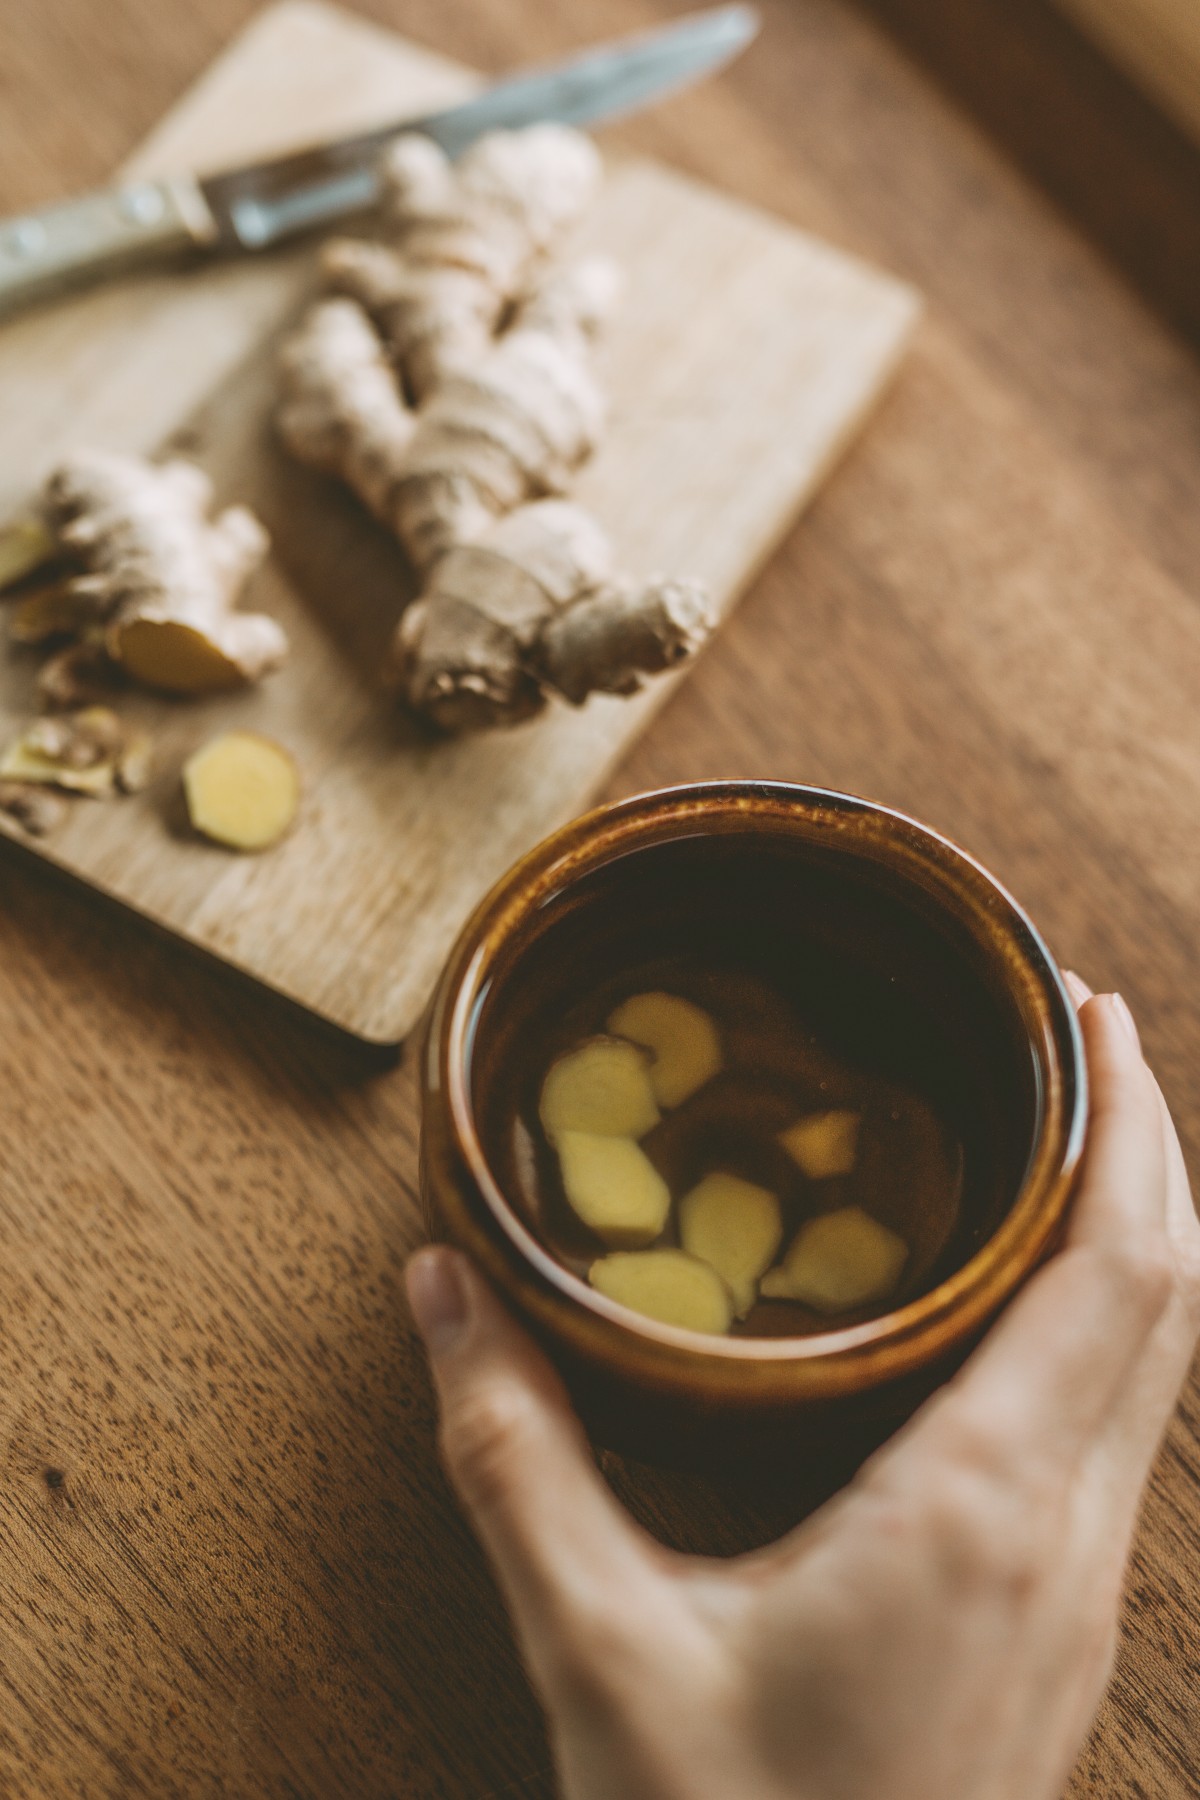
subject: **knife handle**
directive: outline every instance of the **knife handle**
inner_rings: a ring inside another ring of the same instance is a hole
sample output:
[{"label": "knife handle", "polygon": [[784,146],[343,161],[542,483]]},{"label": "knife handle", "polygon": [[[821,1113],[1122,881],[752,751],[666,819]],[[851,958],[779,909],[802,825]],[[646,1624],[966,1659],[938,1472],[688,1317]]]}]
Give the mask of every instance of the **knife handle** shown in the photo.
[{"label": "knife handle", "polygon": [[188,176],[155,181],[139,181],[95,193],[30,214],[0,221],[0,314],[11,312],[39,297],[123,270],[168,259],[181,251],[210,244],[217,234],[213,218],[197,182]]}]

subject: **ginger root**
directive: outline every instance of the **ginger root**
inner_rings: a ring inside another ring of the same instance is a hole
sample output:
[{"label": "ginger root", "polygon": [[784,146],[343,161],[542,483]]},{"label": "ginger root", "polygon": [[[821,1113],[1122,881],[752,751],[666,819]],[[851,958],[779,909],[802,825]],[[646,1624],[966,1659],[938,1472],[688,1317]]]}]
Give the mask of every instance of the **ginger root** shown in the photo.
[{"label": "ginger root", "polygon": [[297,766],[288,751],[271,739],[246,731],[229,731],[212,740],[195,752],[184,765],[183,780],[189,817],[195,830],[226,847],[247,852],[262,851],[277,842],[291,826],[299,806],[300,782]]},{"label": "ginger root", "polygon": [[56,551],[74,566],[59,585],[29,596],[18,607],[10,630],[18,641],[37,643],[56,636],[85,637],[102,630],[107,654],[135,679],[156,688],[183,693],[209,692],[257,680],[282,661],[288,648],[283,631],[273,619],[234,611],[238,592],[267,549],[267,534],[246,507],[230,507],[210,521],[211,485],[201,470],[178,460],[159,466],[116,453],[81,450],[69,455],[48,478],[41,497],[42,521]]},{"label": "ginger root", "polygon": [[393,497],[416,426],[416,415],[406,406],[378,335],[364,311],[350,299],[328,299],[313,306],[284,345],[281,357],[283,396],[277,422],[284,443],[299,460],[346,481],[376,516],[394,529]]},{"label": "ginger root", "polygon": [[714,624],[705,595],[696,583],[653,577],[644,581],[611,575],[609,545],[593,519],[566,501],[545,500],[521,507],[439,560],[421,597],[406,609],[396,633],[394,655],[400,687],[413,708],[444,730],[458,732],[516,723],[540,712],[553,694],[579,706],[593,691],[625,695],[638,691],[645,677],[665,671],[692,655]]},{"label": "ginger root", "polygon": [[506,307],[531,286],[539,265],[581,216],[600,179],[600,158],[588,137],[568,127],[547,122],[519,131],[496,131],[479,138],[454,164],[431,139],[415,133],[398,138],[381,160],[386,243],[333,240],[324,249],[321,266],[328,289],[353,298],[371,315],[409,394],[420,402],[448,376],[473,364],[492,339]]},{"label": "ginger root", "polygon": [[627,694],[692,653],[712,626],[706,604],[692,582],[614,579],[603,532],[577,508],[553,505],[597,443],[605,407],[591,367],[591,341],[615,294],[616,271],[602,258],[556,265],[547,259],[584,208],[600,169],[589,140],[559,125],[484,137],[453,167],[435,145],[417,135],[400,139],[385,161],[389,242],[329,244],[322,261],[327,291],[284,345],[278,429],[295,458],[347,482],[403,546],[425,585],[397,632],[395,658],[400,690],[412,708],[448,732],[515,724],[541,711],[552,694],[579,705],[593,692]]},{"label": "ginger root", "polygon": [[598,1292],[640,1314],[666,1324],[712,1334],[727,1334],[732,1321],[730,1295],[713,1267],[681,1250],[662,1248],[648,1251],[618,1252],[600,1259],[589,1268],[588,1280]]},{"label": "ginger root", "polygon": [[498,517],[530,498],[565,490],[574,469],[592,451],[602,423],[603,403],[589,367],[588,345],[614,285],[610,265],[594,260],[557,273],[519,306],[506,332],[481,349],[473,363],[444,373],[417,413],[409,409],[372,324],[361,308],[347,298],[322,301],[312,308],[282,349],[283,395],[277,422],[285,444],[298,459],[345,480],[379,519],[400,539],[417,569],[428,569],[448,549],[478,537]]}]

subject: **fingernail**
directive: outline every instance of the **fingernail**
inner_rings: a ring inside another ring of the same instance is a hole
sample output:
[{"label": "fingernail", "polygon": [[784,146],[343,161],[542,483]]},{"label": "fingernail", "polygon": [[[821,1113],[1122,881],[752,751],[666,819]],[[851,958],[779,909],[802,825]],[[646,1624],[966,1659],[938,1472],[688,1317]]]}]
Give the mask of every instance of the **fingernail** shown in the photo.
[{"label": "fingernail", "polygon": [[1114,1015],[1126,1033],[1133,1042],[1140,1050],[1140,1038],[1137,1027],[1132,1014],[1123,997],[1119,993],[1115,993],[1110,996],[1110,1002]]},{"label": "fingernail", "polygon": [[1093,991],[1087,983],[1077,974],[1071,970],[1064,970],[1063,975],[1065,983],[1077,1007],[1082,1006],[1085,1002],[1093,997]]},{"label": "fingernail", "polygon": [[445,1248],[434,1246],[422,1250],[409,1262],[406,1272],[407,1293],[417,1327],[431,1355],[436,1358],[449,1351],[461,1337],[469,1321],[469,1297],[459,1255]]}]

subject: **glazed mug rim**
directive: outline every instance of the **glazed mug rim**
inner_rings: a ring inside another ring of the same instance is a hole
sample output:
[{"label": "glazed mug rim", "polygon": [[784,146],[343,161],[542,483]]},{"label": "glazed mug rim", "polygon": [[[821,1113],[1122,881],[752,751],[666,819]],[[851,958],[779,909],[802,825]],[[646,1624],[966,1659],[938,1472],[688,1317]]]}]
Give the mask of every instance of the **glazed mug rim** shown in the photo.
[{"label": "glazed mug rim", "polygon": [[[430,1056],[445,1097],[457,1152],[488,1211],[552,1308],[565,1302],[627,1339],[716,1365],[788,1363],[858,1388],[869,1364],[884,1356],[892,1373],[918,1367],[945,1346],[948,1321],[954,1342],[978,1333],[1053,1245],[1061,1228],[1082,1152],[1087,1118],[1086,1065],[1075,1008],[1046,943],[1023,908],[985,866],[942,833],[898,810],[848,793],[779,781],[733,778],[651,790],[591,809],[540,842],[488,892],[464,927],[448,959],[431,1027]],[[903,854],[973,901],[972,937],[989,947],[982,923],[1016,954],[1029,999],[1046,1003],[1039,1013],[1040,1039],[1029,1033],[1041,1090],[1041,1119],[1020,1186],[996,1229],[959,1269],[906,1305],[857,1324],[797,1337],[720,1337],[644,1319],[605,1297],[555,1259],[523,1222],[493,1175],[476,1126],[470,1090],[472,1048],[478,1005],[501,953],[531,909],[546,905],[567,886],[633,850],[672,840],[742,830],[768,838],[770,818],[787,819],[791,835],[814,841],[823,829],[835,834],[851,820],[874,831],[881,851]]]}]

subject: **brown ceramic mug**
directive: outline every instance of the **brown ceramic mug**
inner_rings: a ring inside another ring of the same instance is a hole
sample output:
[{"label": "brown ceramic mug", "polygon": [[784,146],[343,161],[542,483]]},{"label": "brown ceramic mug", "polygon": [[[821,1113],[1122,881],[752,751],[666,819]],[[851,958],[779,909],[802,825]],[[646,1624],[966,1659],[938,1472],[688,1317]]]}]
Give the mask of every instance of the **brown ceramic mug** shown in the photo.
[{"label": "brown ceramic mug", "polygon": [[[1075,1012],[1056,966],[1028,917],[981,866],[927,826],[860,798],[779,783],[729,780],[641,795],[587,814],[542,843],[508,873],[476,910],[453,949],[432,1005],[423,1065],[422,1189],[432,1235],[467,1250],[555,1361],[596,1441],[654,1462],[726,1468],[741,1458],[811,1455],[879,1441],[951,1372],[1060,1236],[1079,1164],[1087,1116],[1086,1072]],[[650,941],[680,940],[726,955],[731,945],[769,967],[798,943],[814,946],[852,1025],[856,995],[886,983],[917,997],[947,1047],[940,1078],[965,1151],[959,1224],[944,1256],[922,1286],[879,1316],[794,1337],[705,1336],[648,1320],[603,1297],[552,1255],[516,1193],[507,1138],[518,1094],[546,1071],[550,1045],[581,991],[617,974]]]}]

